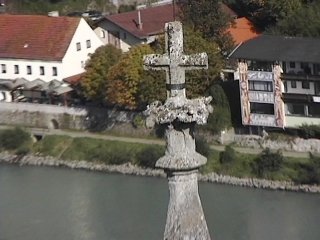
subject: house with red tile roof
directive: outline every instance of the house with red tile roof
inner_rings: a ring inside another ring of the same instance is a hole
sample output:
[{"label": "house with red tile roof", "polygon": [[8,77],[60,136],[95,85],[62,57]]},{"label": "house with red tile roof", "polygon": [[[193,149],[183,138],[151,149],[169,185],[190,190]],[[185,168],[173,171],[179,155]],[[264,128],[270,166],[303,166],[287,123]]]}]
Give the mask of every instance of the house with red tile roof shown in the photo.
[{"label": "house with red tile roof", "polygon": [[125,52],[129,50],[131,46],[143,43],[149,43],[155,40],[156,37],[164,32],[164,27],[166,22],[174,21],[174,4],[164,4],[164,5],[148,7],[149,8],[136,9],[138,10],[117,14],[107,16],[99,22],[97,28],[94,30],[96,33],[105,44],[111,44],[121,49]]},{"label": "house with red tile roof", "polygon": [[[96,33],[105,44],[111,44],[123,50],[124,52],[129,50],[131,46],[143,43],[149,43],[155,40],[158,35],[163,33],[165,24],[167,22],[174,21],[175,17],[179,15],[179,9],[178,4],[166,3],[166,4],[148,7],[129,12],[111,15],[107,16],[103,19],[99,21],[95,30]],[[258,32],[250,21],[245,18],[238,18],[237,14],[225,4],[221,4],[222,11],[230,15],[235,22],[227,31],[230,33],[236,44],[247,40],[257,36]]]},{"label": "house with red tile roof", "polygon": [[55,14],[51,14],[51,16],[29,15],[12,15],[4,14],[0,16],[0,83],[5,82],[6,86],[11,86],[10,81],[16,81],[16,79],[23,79],[27,81],[42,80],[37,82],[47,83],[54,80],[62,81],[64,79],[84,72],[85,63],[88,59],[90,54],[94,52],[98,47],[104,45],[98,37],[83,18],[60,17]]}]

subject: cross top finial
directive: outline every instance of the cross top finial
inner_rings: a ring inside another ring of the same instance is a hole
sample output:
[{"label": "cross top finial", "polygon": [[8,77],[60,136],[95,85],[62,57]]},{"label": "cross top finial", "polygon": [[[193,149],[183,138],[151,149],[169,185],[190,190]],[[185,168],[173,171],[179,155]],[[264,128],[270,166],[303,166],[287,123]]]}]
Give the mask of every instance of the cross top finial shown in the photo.
[{"label": "cross top finial", "polygon": [[144,65],[145,69],[161,70],[165,70],[167,74],[166,80],[167,96],[169,97],[173,97],[177,96],[182,97],[186,97],[185,90],[185,70],[198,69],[204,69],[208,68],[208,58],[206,53],[202,53],[189,55],[184,55],[183,50],[183,33],[182,26],[181,22],[176,21],[172,22],[166,23],[165,27],[165,31],[166,53],[162,55],[158,54],[152,54],[144,56]]}]

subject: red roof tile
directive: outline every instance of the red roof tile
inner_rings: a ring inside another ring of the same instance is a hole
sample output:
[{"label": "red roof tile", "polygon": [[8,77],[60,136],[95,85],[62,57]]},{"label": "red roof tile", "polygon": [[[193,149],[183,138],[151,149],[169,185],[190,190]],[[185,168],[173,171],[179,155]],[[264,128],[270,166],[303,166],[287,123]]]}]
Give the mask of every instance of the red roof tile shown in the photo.
[{"label": "red roof tile", "polygon": [[33,15],[8,15],[0,15],[0,58],[30,59],[41,60],[48,60],[57,61],[62,60],[72,39],[80,20],[79,18],[63,17],[53,17]]},{"label": "red roof tile", "polygon": [[257,36],[261,34],[258,29],[254,27],[253,23],[248,20],[247,18],[243,17],[241,18],[235,19],[235,24],[232,26],[227,30],[230,34],[235,42],[236,46],[237,45],[242,42],[244,42]]},{"label": "red roof tile", "polygon": [[[111,15],[106,17],[106,19],[112,22],[135,36],[140,39],[145,38],[151,35],[155,35],[164,32],[165,23],[168,22],[174,21],[173,6],[172,4],[160,5],[162,6],[150,7],[134,11]],[[143,28],[139,29],[138,22],[138,12],[140,11],[141,20]]]},{"label": "red roof tile", "polygon": [[84,75],[84,73],[82,73],[68,77],[62,80],[65,82],[70,84],[71,85],[76,85],[80,83],[82,79],[82,78]]}]

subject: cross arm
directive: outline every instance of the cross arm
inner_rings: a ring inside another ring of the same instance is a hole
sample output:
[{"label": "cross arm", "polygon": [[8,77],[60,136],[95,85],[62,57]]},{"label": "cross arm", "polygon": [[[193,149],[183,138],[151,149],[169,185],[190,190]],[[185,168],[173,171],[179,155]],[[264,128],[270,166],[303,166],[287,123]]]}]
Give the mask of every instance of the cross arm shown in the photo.
[{"label": "cross arm", "polygon": [[167,54],[162,55],[160,54],[148,54],[150,55],[145,55],[143,58],[143,65],[145,70],[150,70],[148,69],[157,70],[162,70],[167,69],[170,64],[170,60]]},{"label": "cross arm", "polygon": [[207,69],[208,67],[208,57],[206,53],[197,53],[199,54],[184,55],[182,56],[181,61],[179,65],[184,67],[188,67],[190,69]]}]

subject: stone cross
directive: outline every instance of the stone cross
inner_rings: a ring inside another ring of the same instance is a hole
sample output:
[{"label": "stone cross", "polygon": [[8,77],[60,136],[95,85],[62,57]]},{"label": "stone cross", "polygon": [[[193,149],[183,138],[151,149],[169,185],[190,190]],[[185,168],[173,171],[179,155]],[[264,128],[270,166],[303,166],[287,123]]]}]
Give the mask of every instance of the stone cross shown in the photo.
[{"label": "stone cross", "polygon": [[167,74],[166,82],[167,94],[168,97],[174,97],[176,96],[185,97],[185,70],[195,69],[199,69],[208,68],[208,58],[206,53],[202,53],[189,55],[184,55],[183,50],[183,37],[182,24],[178,21],[174,22],[167,23],[165,27],[166,31],[165,30],[166,53],[162,55],[156,54],[151,54],[144,57],[144,65],[145,69],[161,70],[165,70]]},{"label": "stone cross", "polygon": [[166,124],[166,149],[165,156],[161,157],[156,163],[156,167],[164,169],[167,174],[169,185],[170,198],[168,208],[167,218],[164,236],[164,240],[211,240],[203,212],[198,190],[198,185],[197,176],[199,167],[205,164],[208,159],[196,152],[194,133],[194,127],[196,123],[205,125],[210,111],[210,97],[190,100],[186,98],[185,89],[185,70],[190,69],[205,68],[208,66],[208,62],[206,53],[187,55],[183,55],[183,37],[182,26],[180,22],[171,22],[166,24],[165,28],[166,38],[166,53],[162,55],[153,54],[144,56],[144,65],[146,69],[166,70],[167,74],[167,99],[164,105],[157,101],[151,104],[146,111],[148,117],[147,121],[155,122],[159,124]]}]

